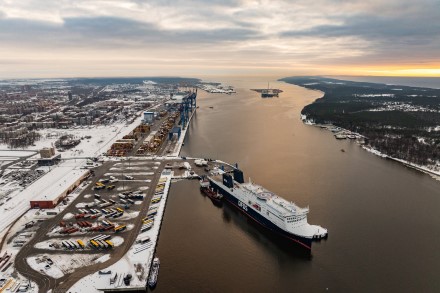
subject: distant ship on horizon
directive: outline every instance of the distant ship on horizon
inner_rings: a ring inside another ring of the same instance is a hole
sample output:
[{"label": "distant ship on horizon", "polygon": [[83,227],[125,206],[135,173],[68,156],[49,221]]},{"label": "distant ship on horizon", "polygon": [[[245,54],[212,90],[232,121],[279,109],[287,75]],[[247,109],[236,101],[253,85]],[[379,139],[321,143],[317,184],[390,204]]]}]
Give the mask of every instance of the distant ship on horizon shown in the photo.
[{"label": "distant ship on horizon", "polygon": [[266,98],[279,97],[279,93],[283,92],[282,90],[278,89],[271,89],[268,82],[268,86],[267,89],[250,89],[259,93],[260,93],[262,98]]}]

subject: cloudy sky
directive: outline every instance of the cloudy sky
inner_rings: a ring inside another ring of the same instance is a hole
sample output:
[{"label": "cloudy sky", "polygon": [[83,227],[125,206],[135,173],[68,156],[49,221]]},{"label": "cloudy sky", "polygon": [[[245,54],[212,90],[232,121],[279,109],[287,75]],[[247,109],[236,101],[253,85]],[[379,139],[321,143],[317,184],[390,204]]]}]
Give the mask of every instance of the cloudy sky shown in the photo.
[{"label": "cloudy sky", "polygon": [[352,0],[243,1],[227,0],[148,0],[0,0],[0,78],[31,77],[179,75],[191,76],[212,75],[276,75],[280,76],[302,74],[393,75],[415,75],[440,76],[440,0],[370,0],[358,1]]}]

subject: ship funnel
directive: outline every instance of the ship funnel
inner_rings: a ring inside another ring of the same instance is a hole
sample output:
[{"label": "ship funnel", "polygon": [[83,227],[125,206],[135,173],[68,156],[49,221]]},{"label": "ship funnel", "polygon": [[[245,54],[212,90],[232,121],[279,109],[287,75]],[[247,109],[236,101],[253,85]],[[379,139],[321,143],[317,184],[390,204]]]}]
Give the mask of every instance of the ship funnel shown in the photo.
[{"label": "ship funnel", "polygon": [[239,183],[244,183],[244,176],[242,171],[238,169],[234,169],[233,173],[234,177],[234,180]]},{"label": "ship funnel", "polygon": [[227,173],[224,173],[223,176],[223,184],[228,187],[231,188],[235,187],[234,186],[233,179],[231,175]]}]

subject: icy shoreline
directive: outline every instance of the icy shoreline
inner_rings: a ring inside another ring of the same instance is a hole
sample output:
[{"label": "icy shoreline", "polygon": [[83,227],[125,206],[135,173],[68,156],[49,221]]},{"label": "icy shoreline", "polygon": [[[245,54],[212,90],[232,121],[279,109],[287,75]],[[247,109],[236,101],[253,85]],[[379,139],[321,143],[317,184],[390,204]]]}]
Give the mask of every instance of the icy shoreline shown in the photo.
[{"label": "icy shoreline", "polygon": [[[360,147],[368,152],[380,157],[383,158],[389,159],[400,163],[406,166],[431,175],[438,176],[440,177],[440,170],[436,170],[429,168],[429,166],[420,165],[409,162],[405,160],[400,159],[390,156],[375,149],[369,146],[363,145],[362,145],[358,142],[356,142]],[[323,125],[317,124],[313,121],[307,118],[307,116],[303,114],[300,114],[300,118],[303,122],[304,124],[312,126],[317,127],[323,128]],[[333,125],[328,124],[325,128],[334,127],[338,127]],[[356,135],[362,136],[361,135],[356,133]]]},{"label": "icy shoreline", "polygon": [[409,162],[408,161],[392,157],[374,149],[370,147],[366,146],[362,146],[363,149],[369,152],[378,156],[398,162],[408,167],[413,168],[419,171],[440,177],[440,171],[433,170],[427,167],[428,166],[419,165]]}]

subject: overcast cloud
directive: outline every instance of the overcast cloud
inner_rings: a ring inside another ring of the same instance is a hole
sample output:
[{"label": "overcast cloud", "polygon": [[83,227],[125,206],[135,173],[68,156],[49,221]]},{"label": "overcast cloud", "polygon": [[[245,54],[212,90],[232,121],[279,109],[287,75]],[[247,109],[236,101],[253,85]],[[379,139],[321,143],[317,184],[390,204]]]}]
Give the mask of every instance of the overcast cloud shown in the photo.
[{"label": "overcast cloud", "polygon": [[336,0],[294,1],[199,1],[79,0],[75,1],[59,0],[0,0],[0,78],[17,77],[133,75],[152,75],[255,74],[362,74],[362,69],[380,70],[386,68],[439,70],[440,34],[440,4],[438,0],[340,1]]}]

